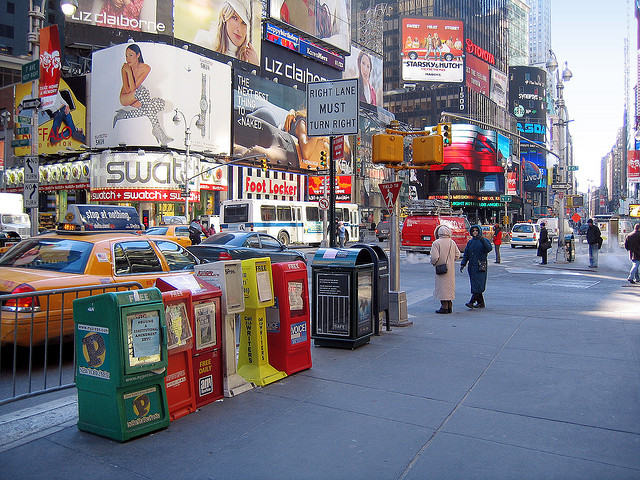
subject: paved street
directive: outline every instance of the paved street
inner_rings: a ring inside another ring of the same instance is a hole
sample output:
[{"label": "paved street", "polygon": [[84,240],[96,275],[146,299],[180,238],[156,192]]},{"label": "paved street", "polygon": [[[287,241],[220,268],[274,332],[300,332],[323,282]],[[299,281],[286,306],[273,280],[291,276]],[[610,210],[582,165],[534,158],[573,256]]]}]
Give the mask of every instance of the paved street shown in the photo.
[{"label": "paved street", "polygon": [[427,256],[401,255],[402,290],[406,291],[411,326],[386,331],[355,351],[313,347],[313,368],[264,387],[209,405],[172,423],[168,429],[122,444],[77,430],[74,396],[72,390],[11,405],[0,417],[2,475],[14,479],[74,478],[86,475],[96,479],[255,479],[378,479],[475,478],[640,479],[640,289],[625,282],[629,264],[624,252],[601,254],[598,271],[587,269],[583,245],[574,264],[538,266],[534,250],[504,248],[502,265],[490,264],[485,309],[468,310],[469,284],[467,273],[458,273],[453,315],[435,315],[440,303],[431,296],[434,273]]}]

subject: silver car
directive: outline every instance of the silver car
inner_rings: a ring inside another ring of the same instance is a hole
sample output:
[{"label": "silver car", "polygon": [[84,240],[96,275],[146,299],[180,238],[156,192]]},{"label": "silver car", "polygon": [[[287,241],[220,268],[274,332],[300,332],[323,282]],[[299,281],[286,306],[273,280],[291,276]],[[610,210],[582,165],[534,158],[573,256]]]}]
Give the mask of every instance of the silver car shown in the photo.
[{"label": "silver car", "polygon": [[515,223],[511,231],[511,248],[515,248],[517,246],[538,248],[540,233],[540,225],[531,223]]}]

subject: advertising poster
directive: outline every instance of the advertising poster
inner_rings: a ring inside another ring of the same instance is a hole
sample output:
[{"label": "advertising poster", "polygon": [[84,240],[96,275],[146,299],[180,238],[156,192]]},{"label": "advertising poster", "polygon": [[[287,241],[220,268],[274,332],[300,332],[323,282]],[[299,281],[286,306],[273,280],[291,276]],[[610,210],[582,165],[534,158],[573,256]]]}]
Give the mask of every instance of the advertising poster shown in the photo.
[{"label": "advertising poster", "polygon": [[633,151],[628,151],[628,155],[627,168],[628,168],[627,175],[627,180],[630,182],[636,183],[640,182],[640,151],[636,150],[631,150]]},{"label": "advertising poster", "polygon": [[[86,113],[86,77],[72,77],[59,80],[59,86],[52,105],[48,108],[38,110],[38,132],[37,137],[39,154],[56,154],[60,151],[79,150],[87,141],[85,137]],[[23,100],[32,98],[31,91],[31,82],[23,84],[16,84],[15,91],[16,113],[22,116],[31,116],[32,110],[20,110],[20,104]],[[19,147],[15,149],[15,156],[29,155],[31,151],[30,147]],[[22,135],[16,135],[16,139],[32,138],[32,133]],[[18,124],[23,128],[30,126],[27,124]]]},{"label": "advertising poster", "polygon": [[362,336],[372,332],[373,328],[372,301],[372,297],[373,293],[372,288],[373,279],[371,270],[359,270],[357,275],[358,289],[358,313],[357,336]]},{"label": "advertising poster", "polygon": [[490,66],[491,78],[491,88],[490,99],[496,103],[499,107],[506,108],[508,96],[508,76],[502,72]]},{"label": "advertising poster", "polygon": [[[325,195],[325,189],[327,197],[329,193],[329,176],[308,176],[308,192],[310,201],[314,201],[318,200]],[[335,181],[335,193],[337,202],[351,202],[352,196],[352,176],[337,175]]]},{"label": "advertising poster", "polygon": [[345,58],[345,70],[343,73],[343,78],[358,78],[358,87],[359,101],[375,106],[382,104],[383,98],[383,83],[382,79],[383,69],[383,61],[381,57],[352,46],[351,49],[351,55]]},{"label": "advertising poster", "polygon": [[459,83],[464,81],[464,33],[462,21],[427,18],[422,18],[402,17],[401,40],[402,79],[406,81],[439,82]]},{"label": "advertising poster", "polygon": [[480,59],[472,55],[468,55],[466,59],[466,85],[472,90],[489,97],[490,78],[489,75],[489,65]]},{"label": "advertising poster", "polygon": [[287,24],[305,33],[315,37],[347,53],[351,42],[351,28],[350,24],[352,0],[270,0],[270,17],[274,19]]},{"label": "advertising poster", "polygon": [[486,130],[474,125],[464,124],[452,124],[452,145],[444,150],[444,163],[441,165],[431,165],[431,171],[443,170],[446,165],[455,165],[462,169],[469,170],[474,170],[486,173],[503,173],[503,167],[497,163],[498,154],[496,132],[491,130]]},{"label": "advertising poster", "polygon": [[[120,146],[167,146],[178,149],[184,149],[186,129],[190,128],[191,150],[200,152],[207,150],[214,154],[229,154],[231,132],[229,115],[217,115],[217,112],[229,112],[231,107],[231,68],[227,65],[176,47],[153,43],[125,43],[94,52],[92,59],[92,91],[101,93],[91,97],[91,148],[102,149]],[[172,120],[177,113],[180,122],[176,125]],[[197,122],[199,115],[202,125]]]},{"label": "advertising poster", "polygon": [[534,147],[521,147],[521,153],[520,153],[522,169],[523,186],[525,191],[534,191],[546,189],[547,183],[547,174],[545,153]]},{"label": "advertising poster", "polygon": [[57,25],[54,25],[40,29],[40,46],[39,65],[40,69],[39,88],[39,97],[41,100],[41,108],[45,109],[52,108],[56,99],[60,79],[61,67],[60,42]]},{"label": "advertising poster", "polygon": [[[245,157],[256,155],[266,155],[270,163],[286,168],[290,172],[315,170],[320,168],[320,155],[322,151],[329,152],[329,137],[311,137],[307,136],[306,101],[305,92],[278,84],[270,80],[236,70],[234,78],[233,107],[234,137],[233,154]],[[351,172],[351,152],[346,141],[344,159],[336,165],[337,174]]]},{"label": "advertising poster", "polygon": [[497,157],[497,165],[505,165],[510,156],[510,139],[507,137],[498,133],[497,134],[497,150],[498,148]]},{"label": "advertising poster", "polygon": [[174,36],[183,40],[222,54],[256,65],[260,65],[261,30],[260,26],[262,9],[261,0],[174,0]]},{"label": "advertising poster", "polygon": [[69,22],[104,27],[120,30],[130,30],[158,34],[171,35],[173,22],[173,0],[131,0],[127,1],[113,0],[78,0],[78,7],[73,15],[65,19]]}]

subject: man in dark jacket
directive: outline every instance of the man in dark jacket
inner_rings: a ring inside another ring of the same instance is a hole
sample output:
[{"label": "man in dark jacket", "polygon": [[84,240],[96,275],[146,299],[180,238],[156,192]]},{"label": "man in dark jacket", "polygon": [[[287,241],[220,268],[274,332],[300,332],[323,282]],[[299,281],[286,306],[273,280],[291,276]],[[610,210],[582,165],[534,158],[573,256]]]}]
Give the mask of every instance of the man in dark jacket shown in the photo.
[{"label": "man in dark jacket", "polygon": [[587,232],[587,242],[589,246],[589,268],[598,268],[598,256],[602,243],[601,232],[599,228],[594,223],[592,219],[587,220],[588,227]]},{"label": "man in dark jacket", "polygon": [[640,283],[640,274],[639,270],[640,266],[640,223],[635,224],[635,231],[626,238],[625,243],[625,249],[629,251],[630,259],[632,262],[632,267],[629,273],[628,280],[631,284]]},{"label": "man in dark jacket", "polygon": [[541,257],[541,261],[540,264],[547,265],[547,259],[548,249],[546,244],[549,240],[548,231],[546,228],[546,223],[541,221],[540,226],[541,228],[538,248],[537,255]]}]

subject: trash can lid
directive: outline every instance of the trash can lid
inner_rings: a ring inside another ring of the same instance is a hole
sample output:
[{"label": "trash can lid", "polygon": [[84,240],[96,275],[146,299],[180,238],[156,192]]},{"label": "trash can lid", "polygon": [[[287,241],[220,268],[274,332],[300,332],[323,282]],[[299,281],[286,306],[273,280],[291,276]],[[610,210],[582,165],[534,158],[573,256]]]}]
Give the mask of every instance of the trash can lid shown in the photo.
[{"label": "trash can lid", "polygon": [[371,244],[354,244],[349,248],[364,248],[370,251],[375,262],[377,256],[378,262],[383,261],[388,261],[388,257],[386,253],[383,248],[377,245]]},{"label": "trash can lid", "polygon": [[328,265],[343,266],[345,267],[369,264],[373,264],[373,259],[370,251],[364,248],[355,248],[319,248],[316,253],[313,259],[312,266]]}]

